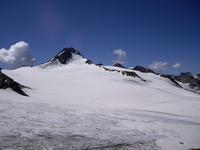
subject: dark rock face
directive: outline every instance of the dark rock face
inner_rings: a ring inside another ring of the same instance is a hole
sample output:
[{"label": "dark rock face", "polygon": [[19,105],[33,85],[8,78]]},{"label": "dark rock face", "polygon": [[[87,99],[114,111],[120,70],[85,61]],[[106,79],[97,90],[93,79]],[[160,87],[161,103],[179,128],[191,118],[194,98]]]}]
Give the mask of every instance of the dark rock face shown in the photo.
[{"label": "dark rock face", "polygon": [[95,65],[99,66],[103,66],[103,64],[101,63],[99,63]]},{"label": "dark rock face", "polygon": [[176,85],[176,86],[181,87],[183,87],[179,85],[178,82],[175,81],[173,77],[169,75],[161,74],[160,76],[168,79]]},{"label": "dark rock face", "polygon": [[90,64],[89,65],[93,63],[91,60],[87,59],[88,60],[84,63]]},{"label": "dark rock face", "polygon": [[145,82],[147,81],[145,80],[135,73],[136,72],[130,71],[122,71],[122,74],[128,76],[141,78],[140,79]]},{"label": "dark rock face", "polygon": [[23,88],[25,87],[16,82],[12,79],[4,74],[0,71],[0,89],[5,89],[10,88],[14,91],[24,96],[28,96],[27,94],[22,91],[22,87]]},{"label": "dark rock face", "polygon": [[200,81],[200,74],[197,74],[197,77]]},{"label": "dark rock face", "polygon": [[145,68],[141,66],[137,66],[135,67],[131,70],[135,70],[145,73],[155,73],[153,70]]},{"label": "dark rock face", "polygon": [[140,78],[135,72],[123,71],[122,70],[122,74],[128,76],[136,77]]},{"label": "dark rock face", "polygon": [[179,75],[174,77],[174,79],[180,82],[187,84],[189,84],[189,85],[192,89],[199,90],[200,90],[200,80],[199,79],[194,77],[190,72],[186,72],[188,73],[182,73]]},{"label": "dark rock face", "polygon": [[77,51],[73,48],[72,47],[70,48],[65,48],[58,54],[49,61],[50,62],[57,60],[62,64],[66,64],[66,62],[72,58],[72,54],[74,54],[79,55],[83,57],[81,53]]},{"label": "dark rock face", "polygon": [[[113,69],[109,69],[105,67],[103,67],[105,71],[115,72],[113,71],[120,73],[120,71],[118,70]],[[100,67],[101,67],[101,66],[100,65]]]},{"label": "dark rock face", "polygon": [[106,71],[115,72],[122,73],[122,75],[126,76],[137,77],[141,79],[141,80],[145,82],[147,81],[143,79],[138,75],[134,72],[132,71],[121,71],[114,69],[109,69],[105,67],[102,68]]},{"label": "dark rock face", "polygon": [[125,67],[118,63],[115,63],[117,64],[112,65],[116,67],[125,68]]}]

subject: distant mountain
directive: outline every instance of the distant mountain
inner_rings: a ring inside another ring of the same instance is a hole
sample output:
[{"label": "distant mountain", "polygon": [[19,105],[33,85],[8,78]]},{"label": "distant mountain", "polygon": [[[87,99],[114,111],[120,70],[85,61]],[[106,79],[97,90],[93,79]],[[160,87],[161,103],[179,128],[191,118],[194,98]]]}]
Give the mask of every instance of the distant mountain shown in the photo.
[{"label": "distant mountain", "polygon": [[181,74],[177,76],[173,76],[175,77],[173,78],[179,82],[183,83],[191,88],[195,90],[200,91],[200,80],[199,76],[200,78],[199,74],[197,75],[195,75],[189,72],[185,72],[187,73],[181,73]]},{"label": "distant mountain", "polygon": [[112,66],[116,67],[125,68],[125,67],[118,63],[117,63]]},{"label": "distant mountain", "polygon": [[[161,77],[169,79],[170,81],[176,85],[176,86],[181,87],[185,89],[199,93],[200,93],[200,74],[195,75],[189,72],[185,72],[187,73],[181,73],[181,74],[176,76],[172,75],[162,74],[156,74],[158,75],[162,76]],[[148,73],[154,73],[154,74],[156,73],[152,70],[141,66],[137,66],[132,69],[132,70],[141,71],[139,72]]]},{"label": "distant mountain", "polygon": [[131,70],[135,70],[145,73],[155,73],[153,70],[145,68],[141,66],[137,66],[135,67]]},{"label": "distant mountain", "polygon": [[103,66],[103,64],[101,63],[99,63],[95,65],[99,66]]}]

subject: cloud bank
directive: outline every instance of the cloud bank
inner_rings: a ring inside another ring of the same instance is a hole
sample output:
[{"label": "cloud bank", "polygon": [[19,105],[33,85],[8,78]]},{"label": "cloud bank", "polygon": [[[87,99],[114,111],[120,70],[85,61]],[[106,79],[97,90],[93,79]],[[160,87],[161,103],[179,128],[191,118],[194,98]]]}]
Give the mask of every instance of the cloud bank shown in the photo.
[{"label": "cloud bank", "polygon": [[121,49],[117,49],[113,51],[113,54],[117,55],[117,59],[113,60],[114,65],[116,63],[124,64],[127,63],[127,55],[126,51],[125,51]]},{"label": "cloud bank", "polygon": [[29,51],[29,47],[28,43],[23,42],[25,41],[21,41],[13,45],[7,50],[4,48],[0,49],[0,63],[1,63],[10,69],[14,69],[23,66],[33,66],[36,61],[36,59],[32,57]]},{"label": "cloud bank", "polygon": [[166,62],[156,61],[154,62],[150,65],[149,64],[149,68],[155,71],[160,73],[161,72],[168,69],[167,68],[168,63]]},{"label": "cloud bank", "polygon": [[175,69],[180,67],[181,65],[182,64],[178,62],[174,64],[171,66]]}]

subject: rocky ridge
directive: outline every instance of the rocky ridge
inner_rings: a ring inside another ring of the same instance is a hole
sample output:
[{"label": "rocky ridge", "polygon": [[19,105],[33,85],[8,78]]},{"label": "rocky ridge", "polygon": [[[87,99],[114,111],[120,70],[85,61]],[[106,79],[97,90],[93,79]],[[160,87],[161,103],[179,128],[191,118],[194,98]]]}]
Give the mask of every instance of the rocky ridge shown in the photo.
[{"label": "rocky ridge", "polygon": [[24,96],[29,96],[21,89],[24,88],[28,88],[16,82],[12,79],[0,71],[0,89],[4,89],[11,88],[11,89],[19,94],[23,95]]}]

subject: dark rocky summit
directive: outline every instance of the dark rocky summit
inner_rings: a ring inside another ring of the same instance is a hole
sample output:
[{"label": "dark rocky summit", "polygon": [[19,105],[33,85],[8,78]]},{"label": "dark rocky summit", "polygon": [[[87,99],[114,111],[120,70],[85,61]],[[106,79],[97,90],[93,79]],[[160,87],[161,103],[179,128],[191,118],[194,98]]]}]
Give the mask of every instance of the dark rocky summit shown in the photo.
[{"label": "dark rocky summit", "polygon": [[5,89],[10,88],[14,91],[24,96],[28,96],[27,94],[22,91],[23,90],[21,89],[26,87],[16,82],[12,79],[4,74],[0,71],[0,89]]},{"label": "dark rocky summit", "polygon": [[132,70],[141,71],[139,72],[148,73],[155,73],[153,70],[145,68],[141,66],[137,66],[132,69]]},{"label": "dark rocky summit", "polygon": [[[65,48],[59,53],[51,59],[46,63],[40,65],[40,67],[44,68],[48,66],[57,65],[60,63],[62,64],[66,64],[72,61],[73,61],[73,55],[77,55],[82,56],[79,58],[84,58],[82,54],[78,51],[76,50],[72,47],[70,48]],[[94,63],[90,60],[88,59],[86,59],[85,63],[91,65],[89,64],[93,64]]]},{"label": "dark rocky summit", "polygon": [[118,63],[117,63],[112,66],[116,67],[125,68],[125,67]]},{"label": "dark rocky summit", "polygon": [[65,48],[58,54],[52,58],[49,62],[52,62],[56,60],[58,61],[62,64],[66,64],[68,60],[69,61],[72,57],[72,53],[73,54],[79,55],[83,57],[81,53],[77,51],[73,48],[72,47],[70,48]]},{"label": "dark rocky summit", "polygon": [[199,73],[196,78],[195,78],[193,74],[189,72],[185,72],[187,73],[182,73],[179,75],[178,76],[174,76],[174,79],[178,81],[189,85],[190,87],[190,88],[200,91],[200,79],[198,77]]}]

